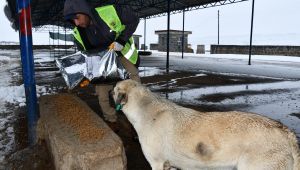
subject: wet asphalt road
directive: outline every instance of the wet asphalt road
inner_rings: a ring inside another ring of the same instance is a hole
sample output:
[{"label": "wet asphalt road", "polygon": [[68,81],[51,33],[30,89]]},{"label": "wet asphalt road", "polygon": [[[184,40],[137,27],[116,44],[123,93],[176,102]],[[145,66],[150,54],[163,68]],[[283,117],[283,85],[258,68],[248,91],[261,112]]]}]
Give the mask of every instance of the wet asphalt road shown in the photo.
[{"label": "wet asphalt road", "polygon": [[[165,58],[143,56],[141,62],[139,69],[142,82],[154,92],[180,105],[202,111],[227,111],[234,110],[250,112],[261,114],[281,122],[287,126],[295,132],[300,141],[300,81],[295,79],[282,79],[251,76],[246,76],[243,74],[219,74],[209,72],[198,67],[195,63],[191,66],[185,65],[176,59],[171,62],[169,73],[166,73],[165,66]],[[123,140],[128,161],[128,170],[143,169],[150,169],[149,165],[143,156],[137,139],[134,131],[125,116],[121,114],[117,124],[107,123]],[[54,92],[67,92],[65,84],[58,70],[53,62],[35,63],[36,81],[39,86],[46,86]],[[90,107],[98,114],[102,116],[101,110],[99,108],[97,98],[94,94],[94,90],[92,86],[84,89],[76,88],[70,92],[77,95],[87,102]],[[22,145],[22,147],[14,147],[20,149],[26,145],[26,128],[24,128],[25,119],[23,118],[17,122],[23,129],[18,131],[17,140],[16,145]]]},{"label": "wet asphalt road", "polygon": [[[219,73],[213,73],[201,69],[201,67],[196,67],[196,63],[189,65],[184,65],[180,59],[171,58],[170,65],[170,69],[169,74],[165,74],[165,58],[161,58],[146,56],[141,59],[141,76],[145,75],[146,77],[142,78],[143,82],[153,91],[159,93],[166,98],[175,102],[180,105],[192,108],[201,111],[228,111],[233,110],[249,112],[260,114],[279,121],[287,126],[294,131],[300,140],[300,80],[287,78],[274,78],[259,76],[241,74]],[[151,73],[160,74],[159,76],[147,76],[147,72],[150,75]],[[152,68],[156,66],[158,68]]]}]

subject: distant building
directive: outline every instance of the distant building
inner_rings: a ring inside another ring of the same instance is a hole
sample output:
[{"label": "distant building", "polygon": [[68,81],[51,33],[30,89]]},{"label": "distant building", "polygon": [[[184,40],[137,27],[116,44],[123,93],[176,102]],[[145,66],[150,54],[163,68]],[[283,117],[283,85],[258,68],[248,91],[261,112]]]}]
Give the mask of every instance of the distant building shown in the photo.
[{"label": "distant building", "polygon": [[[180,30],[170,30],[170,34],[169,49],[170,52],[181,52],[182,50],[182,34],[183,32]],[[150,49],[153,50],[163,51],[167,51],[167,30],[158,30],[154,33],[158,35],[158,44],[150,44]],[[190,31],[184,31],[184,48],[184,52],[189,52],[193,53],[193,51],[192,49],[188,47],[188,35],[193,33]]]},{"label": "distant building", "polygon": [[141,44],[141,46],[140,50],[148,50],[148,46],[146,44],[146,46],[143,44]]},{"label": "distant building", "polygon": [[140,35],[136,35],[134,34],[133,36],[134,42],[136,46],[137,49],[140,49],[140,42],[139,41],[140,37],[143,37]]}]

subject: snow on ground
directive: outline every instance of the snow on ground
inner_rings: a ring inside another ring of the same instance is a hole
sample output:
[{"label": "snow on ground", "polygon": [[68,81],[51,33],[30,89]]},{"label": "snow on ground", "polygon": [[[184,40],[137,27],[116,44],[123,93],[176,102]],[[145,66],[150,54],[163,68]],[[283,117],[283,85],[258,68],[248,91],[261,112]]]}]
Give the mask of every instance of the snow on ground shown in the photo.
[{"label": "snow on ground", "polygon": [[[7,103],[14,104],[17,106],[25,106],[25,95],[24,84],[17,86],[12,86],[0,87],[0,93],[1,103],[3,104]],[[38,86],[37,84],[36,89],[37,93],[37,97],[39,97],[41,95],[45,95],[50,94],[52,93],[51,88],[47,88],[47,86]],[[4,107],[0,105],[0,111],[4,111],[5,113],[5,107]]]},{"label": "snow on ground", "polygon": [[0,74],[1,78],[0,85],[0,112],[2,112],[6,109],[5,108],[4,106],[6,101],[11,101],[11,100],[13,97],[11,92],[9,91],[14,91],[13,88],[11,88],[12,75],[10,71],[20,66],[20,62],[18,58],[11,57],[5,56],[4,57],[2,53],[0,55]]},{"label": "snow on ground", "polygon": [[51,56],[50,56],[48,52],[43,52],[45,53],[39,52],[41,53],[35,53],[34,56],[34,62],[37,63],[50,62],[54,61],[54,58]]},{"label": "snow on ground", "polygon": [[[3,52],[5,54],[10,54],[12,53],[7,53],[7,51],[0,51],[0,74],[1,78],[0,85],[0,113],[5,111],[5,104],[9,103],[21,106],[25,106],[25,95],[24,84],[19,85],[15,85],[10,82],[14,81],[12,79],[12,75],[18,75],[17,71],[13,69],[20,67],[20,58],[18,58],[18,56],[7,57],[9,56],[3,56]],[[40,53],[42,54],[37,54],[35,57],[35,62],[41,63],[46,62],[53,61],[53,57],[51,58],[46,54]],[[40,86],[36,85],[37,96],[48,94],[51,93],[51,88],[46,86]]]},{"label": "snow on ground", "polygon": [[[300,57],[290,56],[282,56],[260,55],[253,55],[251,58],[251,66],[248,65],[248,55],[228,54],[198,54],[188,53],[184,54],[184,59],[181,59],[181,53],[170,52],[170,69],[185,70],[201,70],[225,74],[236,74],[248,76],[255,76],[270,77],[284,79],[300,79]],[[157,57],[162,59],[166,59],[166,52],[151,51],[154,53],[149,57]]]},{"label": "snow on ground", "polygon": [[[248,55],[216,54],[185,54],[183,61],[181,58],[181,53],[170,53],[170,70],[202,70],[210,72],[215,72],[221,74],[235,74],[249,76],[260,76],[277,78],[282,79],[295,79],[300,80],[300,57],[282,56],[270,56],[252,55],[252,65],[248,66]],[[7,105],[8,104],[18,107],[25,106],[25,98],[24,85],[13,83],[14,82],[21,77],[20,72],[18,72],[16,68],[20,68],[20,56],[18,50],[0,50],[0,74],[1,78],[0,85],[0,162],[4,159],[4,155],[9,153],[14,143],[14,130],[12,125],[14,117],[13,112]],[[54,60],[54,58],[49,56],[49,54],[45,52],[35,52],[35,62],[42,66],[46,62],[50,62]],[[36,86],[37,90],[38,96],[47,94],[54,93],[55,89],[53,89],[49,86]],[[153,51],[153,54],[149,57],[154,57],[162,61],[160,64],[165,65],[166,52]],[[159,69],[155,69],[155,74],[160,74],[161,70]],[[145,75],[152,74],[154,73],[143,72]]]},{"label": "snow on ground", "polygon": [[[289,62],[299,62],[300,65],[300,55],[299,57],[295,56],[283,56],[265,55],[252,55],[251,58],[252,61],[271,61],[278,62],[276,61]],[[212,54],[208,53],[204,54],[185,53],[184,52],[184,57],[203,57],[214,58],[233,59],[248,60],[249,55],[247,54]],[[166,55],[166,52],[162,52],[154,50],[152,52],[152,56],[162,57],[160,56],[165,55]],[[170,52],[170,54],[171,56],[180,57],[182,56],[181,52]]]},{"label": "snow on ground", "polygon": [[1,79],[0,84],[0,162],[4,159],[4,155],[9,152],[14,141],[13,128],[9,125],[12,121],[13,117],[12,113],[6,108],[6,101],[8,101],[11,96],[10,92],[9,94],[9,90],[11,87],[12,75],[9,70],[11,70],[19,66],[20,66],[19,60],[17,58],[9,57],[12,54],[6,51],[5,52],[7,53],[0,53],[0,75]]},{"label": "snow on ground", "polygon": [[[25,106],[25,92],[23,84],[19,85],[15,82],[18,82],[21,76],[17,68],[21,68],[21,64],[19,50],[0,50],[0,75],[1,79],[0,84],[0,163],[4,159],[7,154],[11,151],[14,145],[15,140],[13,123],[15,120],[15,116],[11,106],[18,107]],[[54,90],[47,86],[36,86],[37,96],[53,93]],[[50,55],[40,53],[35,56],[38,63],[53,61],[53,57],[51,60],[48,56]]]}]

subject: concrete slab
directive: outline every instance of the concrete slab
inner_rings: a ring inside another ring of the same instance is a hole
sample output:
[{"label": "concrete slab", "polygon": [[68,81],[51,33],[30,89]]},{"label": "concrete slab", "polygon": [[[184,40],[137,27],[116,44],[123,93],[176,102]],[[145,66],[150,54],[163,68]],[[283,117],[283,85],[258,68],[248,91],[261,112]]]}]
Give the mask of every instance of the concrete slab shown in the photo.
[{"label": "concrete slab", "polygon": [[77,97],[70,94],[60,94],[58,95],[41,96],[40,101],[40,119],[38,123],[38,135],[40,139],[45,139],[52,154],[55,166],[57,170],[70,170],[76,169],[93,170],[97,169],[106,170],[122,170],[126,169],[126,165],[127,163],[124,148],[121,140],[106,124],[99,116],[88,107],[86,103],[81,100]]}]

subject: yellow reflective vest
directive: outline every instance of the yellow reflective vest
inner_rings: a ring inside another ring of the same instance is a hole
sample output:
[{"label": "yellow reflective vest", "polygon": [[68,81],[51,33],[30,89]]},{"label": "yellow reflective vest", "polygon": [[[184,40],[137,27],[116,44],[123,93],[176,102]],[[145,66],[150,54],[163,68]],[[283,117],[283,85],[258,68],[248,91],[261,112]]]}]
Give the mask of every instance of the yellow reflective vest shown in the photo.
[{"label": "yellow reflective vest", "polygon": [[[116,32],[116,40],[118,37],[125,28],[126,26],[122,24],[113,5],[106,5],[108,6],[104,6],[95,8],[96,11],[99,16],[108,26],[111,30]],[[131,63],[136,64],[138,57],[138,53],[134,43],[133,37],[130,37],[129,41],[127,42],[121,52],[123,56],[131,62]],[[73,30],[73,34],[74,38],[78,41],[83,48],[85,51],[86,49],[84,42],[83,42],[79,31],[77,27],[76,26]]]}]

